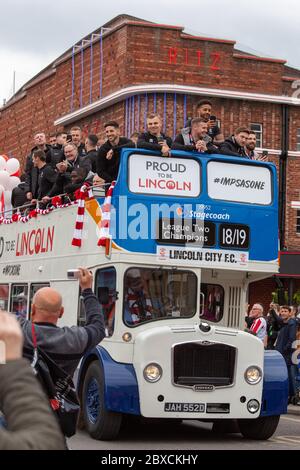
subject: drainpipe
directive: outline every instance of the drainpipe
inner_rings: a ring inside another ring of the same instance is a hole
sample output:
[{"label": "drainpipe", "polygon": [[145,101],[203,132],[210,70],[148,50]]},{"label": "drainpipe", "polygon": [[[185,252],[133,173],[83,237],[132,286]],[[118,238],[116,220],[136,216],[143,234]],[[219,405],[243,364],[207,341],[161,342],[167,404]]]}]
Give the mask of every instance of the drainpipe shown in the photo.
[{"label": "drainpipe", "polygon": [[286,198],[286,190],[287,168],[287,163],[289,144],[289,109],[287,105],[283,103],[282,108],[282,127],[281,134],[282,148],[280,156],[279,167],[279,222],[280,244],[280,249],[284,251],[285,245],[285,232]]}]

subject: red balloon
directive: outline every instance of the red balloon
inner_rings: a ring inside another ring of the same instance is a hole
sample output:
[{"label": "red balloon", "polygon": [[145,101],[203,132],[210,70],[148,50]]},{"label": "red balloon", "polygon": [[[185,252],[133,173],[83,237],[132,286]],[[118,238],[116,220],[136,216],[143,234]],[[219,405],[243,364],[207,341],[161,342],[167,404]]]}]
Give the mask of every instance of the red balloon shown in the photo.
[{"label": "red balloon", "polygon": [[9,175],[11,176],[15,176],[20,177],[21,175],[21,170],[19,169],[18,171],[13,174]]},{"label": "red balloon", "polygon": [[7,155],[2,154],[1,156],[7,161],[9,158]]}]

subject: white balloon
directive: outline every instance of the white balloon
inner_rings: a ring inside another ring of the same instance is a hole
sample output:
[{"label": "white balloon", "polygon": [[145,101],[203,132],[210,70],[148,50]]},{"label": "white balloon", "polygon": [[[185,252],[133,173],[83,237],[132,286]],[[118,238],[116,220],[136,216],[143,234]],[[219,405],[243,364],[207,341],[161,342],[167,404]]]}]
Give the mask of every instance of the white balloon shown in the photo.
[{"label": "white balloon", "polygon": [[0,170],[4,170],[6,166],[6,162],[5,158],[1,155],[0,156]]},{"label": "white balloon", "polygon": [[15,187],[19,185],[21,181],[19,180],[21,179],[15,176],[10,176],[9,181],[7,185],[7,189],[13,190]]},{"label": "white balloon", "polygon": [[15,173],[19,170],[20,166],[20,165],[19,161],[15,158],[11,158],[7,160],[6,165],[6,170],[8,171],[9,175],[11,175]]},{"label": "white balloon", "polygon": [[2,194],[4,191],[5,190],[3,186],[1,184],[0,186],[0,196],[1,198]]},{"label": "white balloon", "polygon": [[1,172],[0,170],[0,185],[1,185],[6,189],[9,182],[9,179],[10,177],[7,171],[6,170],[2,170]]},{"label": "white balloon", "polygon": [[[10,190],[5,190],[4,193],[4,200],[5,206],[9,206],[11,203],[11,199],[12,191]],[[7,210],[7,207],[6,208]]]}]

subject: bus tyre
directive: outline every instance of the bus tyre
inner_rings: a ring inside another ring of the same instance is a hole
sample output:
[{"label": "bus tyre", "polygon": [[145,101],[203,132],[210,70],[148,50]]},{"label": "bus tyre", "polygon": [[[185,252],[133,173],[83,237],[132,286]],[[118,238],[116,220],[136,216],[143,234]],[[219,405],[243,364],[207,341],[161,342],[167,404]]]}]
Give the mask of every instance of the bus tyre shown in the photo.
[{"label": "bus tyre", "polygon": [[269,416],[265,417],[260,417],[256,419],[242,419],[238,420],[239,427],[240,431],[244,438],[250,439],[261,440],[266,440],[270,438],[275,432],[277,428],[280,418],[280,416]]},{"label": "bus tyre", "polygon": [[93,438],[99,440],[112,440],[117,437],[121,426],[122,416],[120,413],[116,413],[109,411],[105,408],[104,395],[104,375],[102,366],[98,361],[94,361],[89,366],[85,376],[83,387],[83,415],[86,429]]}]

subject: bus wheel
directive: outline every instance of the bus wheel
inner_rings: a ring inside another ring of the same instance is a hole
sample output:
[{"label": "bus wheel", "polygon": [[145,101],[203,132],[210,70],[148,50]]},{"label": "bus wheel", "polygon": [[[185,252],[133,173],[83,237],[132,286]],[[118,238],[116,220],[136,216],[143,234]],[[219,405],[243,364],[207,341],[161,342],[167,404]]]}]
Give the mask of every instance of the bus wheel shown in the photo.
[{"label": "bus wheel", "polygon": [[85,376],[83,387],[83,415],[86,428],[89,433],[94,439],[101,440],[112,440],[116,438],[120,429],[122,418],[122,414],[109,411],[105,408],[104,397],[104,375],[102,367],[98,361],[93,361],[89,367]]},{"label": "bus wheel", "polygon": [[267,440],[273,435],[277,428],[281,416],[268,416],[266,417],[260,417],[256,419],[242,419],[238,420],[239,427],[240,431],[244,438],[250,439],[263,440]]}]

